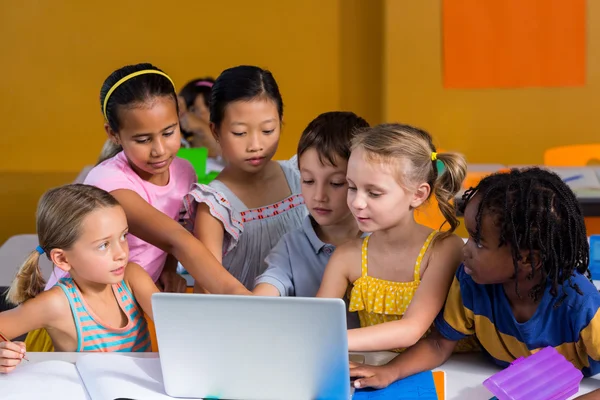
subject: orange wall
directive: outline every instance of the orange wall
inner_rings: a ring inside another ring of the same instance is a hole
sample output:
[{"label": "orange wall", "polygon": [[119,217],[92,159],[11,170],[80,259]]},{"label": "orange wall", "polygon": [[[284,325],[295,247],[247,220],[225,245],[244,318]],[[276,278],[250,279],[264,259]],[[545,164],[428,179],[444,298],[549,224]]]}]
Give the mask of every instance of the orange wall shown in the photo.
[{"label": "orange wall", "polygon": [[294,154],[298,137],[309,121],[319,113],[340,108],[340,30],[341,0],[291,2],[276,0],[210,2],[185,0],[170,4],[155,0],[136,2],[109,0],[101,2],[77,2],[60,0],[51,2],[3,2],[0,6],[0,36],[4,37],[0,67],[0,119],[3,125],[2,142],[6,150],[0,160],[0,171],[78,171],[86,164],[94,163],[105,139],[98,97],[101,84],[109,73],[125,64],[146,61],[154,63],[171,75],[179,88],[189,79],[204,75],[216,75],[225,68],[240,64],[254,64],[270,69],[280,85],[285,105],[285,127],[278,157],[288,157]]},{"label": "orange wall", "polygon": [[588,0],[587,84],[579,88],[533,88],[519,89],[445,90],[442,85],[442,63],[441,0],[404,1],[384,0],[384,55],[383,118],[390,121],[400,121],[421,126],[431,132],[440,147],[461,151],[472,163],[498,162],[509,164],[542,163],[544,148],[567,144],[600,142],[597,131],[600,120],[598,109],[600,101],[600,3]]},{"label": "orange wall", "polygon": [[383,0],[344,0],[341,4],[340,31],[340,105],[341,109],[354,111],[373,125],[383,122],[383,99],[382,95],[383,79]]},{"label": "orange wall", "polygon": [[242,63],[255,64],[271,69],[280,84],[286,107],[284,133],[278,157],[288,157],[294,153],[298,137],[307,123],[319,113],[336,109],[354,110],[372,122],[399,121],[418,125],[432,132],[440,147],[462,151],[470,162],[541,163],[544,148],[562,144],[596,142],[597,106],[600,95],[600,4],[588,1],[588,69],[586,86],[579,88],[547,88],[471,90],[445,90],[442,85],[441,4],[439,0],[406,1],[390,0],[341,0],[296,2],[271,0],[217,2],[179,1],[170,6],[156,0],[139,3],[108,0],[101,4],[60,0],[53,2],[3,2],[0,6],[0,35],[5,38],[0,69],[0,118],[3,123],[4,156],[0,158],[0,171],[76,171],[95,161],[104,140],[98,92],[104,78],[115,69],[127,63],[149,61],[166,70],[180,87],[189,79],[202,75],[216,75],[225,68]]}]

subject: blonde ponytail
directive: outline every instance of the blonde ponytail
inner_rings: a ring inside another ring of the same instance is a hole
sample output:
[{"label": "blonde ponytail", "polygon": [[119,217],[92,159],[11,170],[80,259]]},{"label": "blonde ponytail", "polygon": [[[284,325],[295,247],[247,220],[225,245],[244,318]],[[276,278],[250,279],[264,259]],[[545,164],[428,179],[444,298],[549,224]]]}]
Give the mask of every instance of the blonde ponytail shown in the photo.
[{"label": "blonde ponytail", "polygon": [[39,266],[39,261],[40,255],[37,250],[33,250],[29,255],[20,268],[6,295],[6,299],[10,304],[19,305],[43,292],[46,284]]},{"label": "blonde ponytail", "polygon": [[456,194],[461,190],[462,184],[466,176],[467,166],[465,159],[461,155],[454,153],[439,153],[436,158],[444,164],[445,169],[443,173],[439,175],[432,188],[432,191],[438,203],[439,209],[446,220],[440,229],[448,222],[450,229],[446,232],[440,233],[441,238],[448,236],[455,231],[459,224],[455,208],[453,204]]},{"label": "blonde ponytail", "polygon": [[104,161],[113,157],[123,150],[121,145],[117,144],[111,140],[107,139],[103,146],[102,150],[96,165],[100,164]]}]

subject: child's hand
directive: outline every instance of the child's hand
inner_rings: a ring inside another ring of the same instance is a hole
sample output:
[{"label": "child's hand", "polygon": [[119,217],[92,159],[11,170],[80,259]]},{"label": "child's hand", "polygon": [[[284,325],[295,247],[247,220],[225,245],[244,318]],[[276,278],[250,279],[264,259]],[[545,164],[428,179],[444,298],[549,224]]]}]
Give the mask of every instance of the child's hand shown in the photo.
[{"label": "child's hand", "polygon": [[580,396],[575,399],[579,400],[596,400],[600,399],[600,389],[597,389],[587,394]]},{"label": "child's hand", "polygon": [[25,356],[26,348],[25,343],[21,342],[8,342],[0,342],[0,373],[8,373],[14,370],[16,366],[20,363]]},{"label": "child's hand", "polygon": [[163,292],[178,293],[185,293],[187,288],[187,283],[185,279],[180,275],[177,272],[164,269],[160,276],[157,285]]},{"label": "child's hand", "polygon": [[375,366],[358,364],[350,362],[350,378],[356,378],[353,384],[355,388],[363,388],[370,387],[378,389],[385,388],[396,380],[396,376],[389,366]]}]

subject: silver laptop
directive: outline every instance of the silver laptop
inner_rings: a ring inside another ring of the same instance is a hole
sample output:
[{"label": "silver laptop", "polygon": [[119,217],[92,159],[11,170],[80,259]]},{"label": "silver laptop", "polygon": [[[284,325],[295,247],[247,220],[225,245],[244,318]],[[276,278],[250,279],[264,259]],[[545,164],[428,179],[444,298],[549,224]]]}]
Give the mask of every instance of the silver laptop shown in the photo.
[{"label": "silver laptop", "polygon": [[158,293],[151,296],[165,390],[168,395],[175,397],[258,400],[298,400],[337,399],[346,400],[352,397],[350,384],[345,305],[341,299],[207,295]]}]

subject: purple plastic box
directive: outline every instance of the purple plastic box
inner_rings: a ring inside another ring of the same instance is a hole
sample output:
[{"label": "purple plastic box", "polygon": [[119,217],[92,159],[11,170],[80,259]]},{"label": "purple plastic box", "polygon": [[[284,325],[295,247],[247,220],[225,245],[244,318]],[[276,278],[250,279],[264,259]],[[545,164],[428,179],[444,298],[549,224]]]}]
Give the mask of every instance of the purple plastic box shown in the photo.
[{"label": "purple plastic box", "polygon": [[577,393],[583,374],[552,347],[547,347],[526,358],[520,357],[504,370],[497,373],[484,381],[483,385],[500,400],[563,400]]}]

